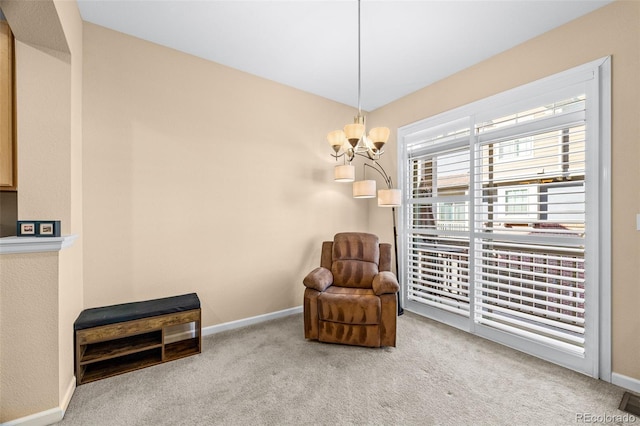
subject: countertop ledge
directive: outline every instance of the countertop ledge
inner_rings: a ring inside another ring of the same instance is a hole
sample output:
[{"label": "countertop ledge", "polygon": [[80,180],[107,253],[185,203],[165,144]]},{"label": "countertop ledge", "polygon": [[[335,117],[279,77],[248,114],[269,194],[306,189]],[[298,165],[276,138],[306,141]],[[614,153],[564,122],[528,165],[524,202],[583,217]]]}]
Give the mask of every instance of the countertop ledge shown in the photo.
[{"label": "countertop ledge", "polygon": [[33,253],[57,251],[71,247],[79,235],[74,234],[58,237],[6,237],[0,238],[0,254]]}]

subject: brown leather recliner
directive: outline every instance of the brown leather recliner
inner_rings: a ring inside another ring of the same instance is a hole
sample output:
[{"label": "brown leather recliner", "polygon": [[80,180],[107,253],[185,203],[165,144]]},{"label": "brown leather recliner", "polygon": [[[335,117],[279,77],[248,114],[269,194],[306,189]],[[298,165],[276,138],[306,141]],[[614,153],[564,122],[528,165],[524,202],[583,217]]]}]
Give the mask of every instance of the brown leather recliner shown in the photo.
[{"label": "brown leather recliner", "polygon": [[305,338],[328,342],[373,347],[396,346],[397,293],[399,289],[397,278],[391,271],[391,244],[379,243],[377,235],[362,233],[340,233],[335,235],[334,241],[325,241],[322,246],[321,265],[308,274],[303,281],[305,286],[304,301],[304,322]]}]

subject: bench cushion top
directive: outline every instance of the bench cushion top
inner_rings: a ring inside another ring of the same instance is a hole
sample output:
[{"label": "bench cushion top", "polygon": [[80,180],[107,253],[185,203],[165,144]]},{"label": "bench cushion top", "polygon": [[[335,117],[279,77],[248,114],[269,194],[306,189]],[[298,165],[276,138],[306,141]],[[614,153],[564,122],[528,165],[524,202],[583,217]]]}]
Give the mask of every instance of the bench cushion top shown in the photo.
[{"label": "bench cushion top", "polygon": [[79,330],[117,323],[168,314],[192,310],[200,308],[200,302],[196,293],[191,293],[183,295],[130,303],[120,304],[83,310],[74,323],[74,330]]}]

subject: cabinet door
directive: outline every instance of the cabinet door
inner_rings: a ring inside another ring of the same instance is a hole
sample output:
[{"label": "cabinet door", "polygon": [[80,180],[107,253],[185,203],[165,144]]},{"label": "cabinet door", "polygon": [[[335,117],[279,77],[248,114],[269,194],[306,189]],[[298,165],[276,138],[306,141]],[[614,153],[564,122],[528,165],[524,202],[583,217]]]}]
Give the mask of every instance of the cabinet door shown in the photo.
[{"label": "cabinet door", "polygon": [[0,21],[0,189],[15,189],[16,185],[16,170],[14,136],[13,103],[13,37],[6,21]]}]

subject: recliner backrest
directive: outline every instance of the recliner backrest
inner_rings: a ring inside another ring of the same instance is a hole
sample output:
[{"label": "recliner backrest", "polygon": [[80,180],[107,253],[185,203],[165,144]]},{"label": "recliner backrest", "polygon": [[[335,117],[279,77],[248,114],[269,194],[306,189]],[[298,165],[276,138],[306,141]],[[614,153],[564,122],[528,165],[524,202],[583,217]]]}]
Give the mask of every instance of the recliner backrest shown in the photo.
[{"label": "recliner backrest", "polygon": [[371,288],[374,276],[378,274],[379,270],[380,254],[380,247],[378,238],[376,235],[364,233],[339,233],[335,235],[332,247],[332,257],[331,270],[334,280],[333,285],[345,287],[360,288]]}]

